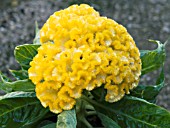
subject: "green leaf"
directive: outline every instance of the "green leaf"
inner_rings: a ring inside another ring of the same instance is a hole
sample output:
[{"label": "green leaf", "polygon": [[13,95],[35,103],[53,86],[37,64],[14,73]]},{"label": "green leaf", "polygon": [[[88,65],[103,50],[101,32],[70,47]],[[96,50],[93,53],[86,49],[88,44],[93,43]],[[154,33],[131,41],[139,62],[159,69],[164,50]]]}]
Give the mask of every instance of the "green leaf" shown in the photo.
[{"label": "green leaf", "polygon": [[105,128],[121,128],[117,123],[107,116],[99,112],[97,113],[99,118],[101,119],[102,123],[103,124]]},{"label": "green leaf", "polygon": [[21,80],[28,79],[28,72],[25,70],[10,70],[11,74],[18,80]]},{"label": "green leaf", "polygon": [[54,123],[50,123],[52,124],[48,124],[40,128],[56,128],[56,124]]},{"label": "green leaf", "polygon": [[53,122],[49,120],[44,120],[36,127],[39,128],[56,128],[56,123]]},{"label": "green leaf", "polygon": [[164,72],[163,66],[160,74],[159,77],[156,82],[157,85],[162,84],[164,84],[165,79]]},{"label": "green leaf", "polygon": [[40,44],[40,31],[38,27],[38,23],[36,21],[35,24],[35,37],[33,41],[33,44]]},{"label": "green leaf", "polygon": [[66,112],[66,110],[62,112],[62,113],[58,115],[57,126],[57,128],[76,128],[77,123],[75,110],[73,109],[71,110],[67,110]]},{"label": "green leaf", "polygon": [[17,61],[21,66],[23,69],[28,70],[30,66],[29,64],[37,53],[37,49],[41,46],[40,45],[30,44],[24,44],[26,45],[21,45],[16,47],[14,51],[14,54]]},{"label": "green leaf", "polygon": [[107,93],[107,91],[104,87],[104,85],[100,86],[102,87],[95,88],[95,89],[91,91],[91,93],[94,97],[96,101],[97,100],[99,102],[104,101],[105,100],[105,96]]},{"label": "green leaf", "polygon": [[146,74],[147,73],[157,69],[163,65],[165,60],[166,55],[165,52],[165,44],[163,44],[159,41],[151,40],[150,41],[158,44],[158,48],[154,50],[142,50],[140,51],[142,63],[142,75]]},{"label": "green leaf", "polygon": [[138,86],[133,90],[131,91],[130,95],[133,96],[144,99],[150,102],[155,102],[155,99],[156,97],[165,85],[164,80],[165,80],[164,75],[164,73],[163,68],[158,79],[156,85],[146,85],[148,86],[144,85],[140,85]]},{"label": "green leaf", "polygon": [[9,99],[21,97],[23,98],[24,96],[25,98],[32,97],[36,97],[36,96],[35,92],[28,92],[19,91],[15,92],[7,93],[6,95],[0,96],[0,100],[7,99]]},{"label": "green leaf", "polygon": [[0,73],[0,77],[2,81],[1,83],[0,81],[0,90],[2,90],[7,93],[9,92],[18,91],[26,91],[27,92],[36,90],[35,89],[35,85],[30,81],[32,80],[27,79],[23,80],[19,80],[12,82],[6,82]]},{"label": "green leaf", "polygon": [[129,127],[130,128],[170,128],[170,112],[169,112],[163,108],[160,107],[146,101],[142,99],[130,96],[125,96],[123,99],[115,103],[101,102],[100,103],[93,100],[91,100],[85,97],[83,97],[84,99],[93,105],[96,110],[97,111],[106,115],[112,119],[117,122],[120,127],[125,128]]},{"label": "green leaf", "polygon": [[49,111],[48,109],[43,108],[39,101],[35,96],[35,93],[31,92],[13,92],[0,97],[0,128],[35,128],[34,125],[35,124],[45,116]]},{"label": "green leaf", "polygon": [[0,80],[2,80],[2,79],[7,82],[11,82],[11,79],[9,78],[0,71]]}]

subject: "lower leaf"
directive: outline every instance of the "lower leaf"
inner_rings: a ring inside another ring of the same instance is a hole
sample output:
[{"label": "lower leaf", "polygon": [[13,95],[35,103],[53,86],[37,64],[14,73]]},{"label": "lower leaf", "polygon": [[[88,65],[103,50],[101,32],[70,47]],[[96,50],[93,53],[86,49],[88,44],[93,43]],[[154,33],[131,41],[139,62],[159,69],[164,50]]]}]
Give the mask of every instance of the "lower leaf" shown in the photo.
[{"label": "lower leaf", "polygon": [[99,112],[97,113],[99,118],[101,119],[102,123],[103,124],[105,128],[121,128],[117,123],[107,116]]},{"label": "lower leaf", "polygon": [[35,85],[30,81],[32,80],[27,79],[23,80],[19,80],[12,82],[7,82],[2,79],[2,82],[0,82],[0,90],[2,90],[7,93],[9,92],[18,91],[25,91],[29,92],[30,91],[34,91],[35,89]]},{"label": "lower leaf", "polygon": [[157,82],[156,85],[148,85],[150,86],[141,85],[137,86],[134,90],[131,91],[130,95],[133,96],[144,99],[150,102],[155,102],[156,98],[155,100],[156,97],[165,85],[164,81],[165,81],[163,68],[158,79],[157,78]]},{"label": "lower leaf", "polygon": [[56,128],[56,124],[55,123],[51,123],[51,124],[46,125],[40,128]]},{"label": "lower leaf", "polygon": [[21,80],[28,79],[28,72],[25,70],[10,70],[11,74],[18,80]]},{"label": "lower leaf", "polygon": [[76,128],[77,123],[75,110],[73,109],[71,110],[67,110],[66,112],[66,110],[62,112],[62,113],[58,115],[57,126],[57,128]]},{"label": "lower leaf", "polygon": [[91,100],[85,97],[84,99],[93,105],[97,111],[106,115],[115,121],[123,128],[129,127],[132,128],[170,128],[170,112],[160,107],[146,101],[142,99],[130,96],[125,96],[121,101],[114,103],[110,103],[104,102],[104,101],[100,103],[93,100]]},{"label": "lower leaf", "polygon": [[30,95],[27,91],[26,93],[22,92],[18,92],[18,96],[16,92],[11,92],[13,93],[6,94],[6,95],[1,97],[0,100],[0,128],[34,128],[34,124],[38,121],[42,119],[49,111],[48,109],[43,108],[39,101],[31,91]]}]

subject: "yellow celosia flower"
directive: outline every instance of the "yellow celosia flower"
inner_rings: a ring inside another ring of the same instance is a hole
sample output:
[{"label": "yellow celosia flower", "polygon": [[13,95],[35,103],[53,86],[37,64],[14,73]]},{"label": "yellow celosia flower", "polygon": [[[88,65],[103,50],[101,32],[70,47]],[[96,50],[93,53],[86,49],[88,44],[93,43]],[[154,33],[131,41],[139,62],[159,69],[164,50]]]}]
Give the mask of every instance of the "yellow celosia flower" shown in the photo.
[{"label": "yellow celosia flower", "polygon": [[129,90],[137,86],[141,72],[141,63],[139,51],[131,37],[123,26],[108,18],[102,17],[90,6],[83,4],[79,6],[74,5],[64,10],[56,12],[49,18],[40,31],[40,41],[42,45],[38,48],[38,53],[30,64],[29,77],[36,86],[36,93],[43,106],[45,107],[49,106],[50,110],[55,113],[59,113],[63,110],[69,110],[75,105],[76,99],[81,97],[83,89],[89,90],[89,91],[104,84],[105,89],[107,89],[107,93],[105,100],[109,102],[115,102],[121,99],[124,95],[129,93]]}]

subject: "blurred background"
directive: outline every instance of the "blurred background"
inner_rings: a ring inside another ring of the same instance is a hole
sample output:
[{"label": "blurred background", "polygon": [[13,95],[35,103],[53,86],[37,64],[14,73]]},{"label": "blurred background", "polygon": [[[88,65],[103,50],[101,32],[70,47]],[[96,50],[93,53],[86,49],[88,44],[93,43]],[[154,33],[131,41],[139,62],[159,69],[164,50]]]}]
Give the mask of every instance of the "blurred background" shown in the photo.
[{"label": "blurred background", "polygon": [[[170,36],[170,0],[0,0],[0,71],[11,77],[7,69],[18,69],[19,67],[17,63],[14,58],[14,53],[13,53],[15,46],[28,43],[32,43],[34,37],[35,31],[35,21],[37,21],[40,29],[50,15],[59,10],[67,7],[73,4],[78,4],[85,3],[90,5],[94,7],[102,16],[106,16],[113,19],[117,22],[125,26],[134,39],[139,49],[152,49],[156,48],[156,44],[148,43],[148,39],[160,40],[161,42],[165,42]],[[161,92],[158,96],[157,104],[162,106],[170,110],[170,65],[170,41],[166,48],[167,54],[167,59],[165,65],[166,86]],[[159,74],[159,71],[155,71],[141,78],[141,84],[155,84],[156,79]]]}]

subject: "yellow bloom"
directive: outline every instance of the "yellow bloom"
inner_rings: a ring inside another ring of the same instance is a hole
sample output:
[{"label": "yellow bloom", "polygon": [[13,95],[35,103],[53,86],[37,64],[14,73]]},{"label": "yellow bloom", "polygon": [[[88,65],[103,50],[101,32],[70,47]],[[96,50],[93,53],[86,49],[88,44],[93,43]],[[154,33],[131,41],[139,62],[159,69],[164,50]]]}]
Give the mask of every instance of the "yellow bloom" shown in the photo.
[{"label": "yellow bloom", "polygon": [[106,17],[102,17],[90,6],[83,4],[79,6],[74,5],[64,10],[56,12],[49,18],[40,31],[40,41],[42,45],[38,48],[38,53],[30,64],[29,77],[36,86],[36,94],[44,107],[49,106],[50,110],[55,113],[59,113],[63,110],[67,110],[72,109],[76,102],[76,99],[81,97],[83,89],[89,90],[89,91],[104,84],[105,89],[107,89],[105,100],[109,102],[115,102],[121,99],[126,93],[128,94],[130,89],[132,89],[137,86],[141,72],[141,63],[139,51],[136,46],[134,41],[125,28],[114,21]]}]

